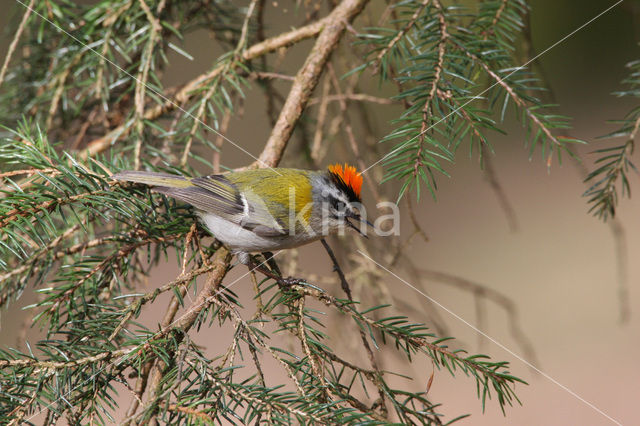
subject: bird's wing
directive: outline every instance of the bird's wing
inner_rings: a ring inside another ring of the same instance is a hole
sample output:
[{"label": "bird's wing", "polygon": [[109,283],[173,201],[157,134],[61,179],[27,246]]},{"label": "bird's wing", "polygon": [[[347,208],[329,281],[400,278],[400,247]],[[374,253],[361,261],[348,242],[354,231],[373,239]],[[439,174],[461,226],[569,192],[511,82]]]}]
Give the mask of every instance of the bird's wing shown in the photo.
[{"label": "bird's wing", "polygon": [[240,193],[235,185],[222,175],[215,175],[193,178],[154,172],[136,171],[124,171],[111,176],[116,180],[140,183],[152,186],[155,191],[185,202],[204,212],[211,213],[263,236],[274,236],[287,234],[269,213],[268,209],[259,202],[250,204],[244,196]]},{"label": "bird's wing", "polygon": [[261,236],[267,237],[284,235],[286,232],[275,219],[270,212],[262,198],[252,193],[250,189],[247,189],[247,193],[240,193],[237,189],[236,185],[223,175],[212,175],[208,176],[194,178],[190,181],[199,188],[208,191],[225,200],[234,200],[233,204],[233,208],[241,210],[234,212],[233,222]]}]

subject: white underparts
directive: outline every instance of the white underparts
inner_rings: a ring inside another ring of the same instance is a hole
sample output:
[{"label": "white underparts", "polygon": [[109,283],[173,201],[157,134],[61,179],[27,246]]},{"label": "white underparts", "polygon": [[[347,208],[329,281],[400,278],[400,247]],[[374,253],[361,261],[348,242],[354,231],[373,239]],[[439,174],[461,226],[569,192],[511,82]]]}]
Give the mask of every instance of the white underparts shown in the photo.
[{"label": "white underparts", "polygon": [[206,226],[212,235],[228,247],[234,252],[246,252],[251,253],[258,252],[271,251],[296,247],[321,238],[321,235],[309,235],[305,233],[299,233],[292,235],[287,234],[276,237],[263,237],[248,229],[220,217],[214,214],[203,212],[198,213],[202,221]]}]

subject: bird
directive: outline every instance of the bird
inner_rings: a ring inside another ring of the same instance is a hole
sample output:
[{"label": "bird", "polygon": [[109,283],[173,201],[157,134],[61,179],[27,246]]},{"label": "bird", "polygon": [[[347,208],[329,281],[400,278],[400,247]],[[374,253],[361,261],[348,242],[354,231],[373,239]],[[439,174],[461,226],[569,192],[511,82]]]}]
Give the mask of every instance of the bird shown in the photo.
[{"label": "bird", "polygon": [[265,253],[266,258],[272,251],[299,247],[350,227],[366,238],[366,226],[374,227],[366,218],[362,207],[361,192],[363,177],[354,167],[347,164],[334,164],[323,170],[304,170],[291,168],[253,169],[196,177],[192,177],[149,171],[123,170],[110,176],[114,180],[148,185],[154,191],[187,203],[194,207],[201,221],[210,233],[236,255],[239,261],[270,276],[263,268],[257,268],[251,257],[251,253]]}]

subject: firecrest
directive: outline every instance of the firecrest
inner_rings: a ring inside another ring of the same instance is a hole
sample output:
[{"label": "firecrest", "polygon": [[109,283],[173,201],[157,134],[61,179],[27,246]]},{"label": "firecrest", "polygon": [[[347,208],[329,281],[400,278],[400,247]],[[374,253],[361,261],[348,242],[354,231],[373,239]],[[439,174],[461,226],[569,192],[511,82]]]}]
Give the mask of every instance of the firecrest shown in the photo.
[{"label": "firecrest", "polygon": [[366,236],[351,220],[372,226],[361,214],[359,209],[361,200],[360,196],[363,178],[352,166],[335,164],[324,171],[311,171],[287,168],[258,169],[192,178],[162,173],[141,171],[123,171],[113,175],[112,179],[151,185],[155,191],[185,202],[195,207],[201,219],[212,235],[228,247],[243,264],[250,264],[250,253],[286,249],[303,245],[324,237],[345,227],[349,227]]}]

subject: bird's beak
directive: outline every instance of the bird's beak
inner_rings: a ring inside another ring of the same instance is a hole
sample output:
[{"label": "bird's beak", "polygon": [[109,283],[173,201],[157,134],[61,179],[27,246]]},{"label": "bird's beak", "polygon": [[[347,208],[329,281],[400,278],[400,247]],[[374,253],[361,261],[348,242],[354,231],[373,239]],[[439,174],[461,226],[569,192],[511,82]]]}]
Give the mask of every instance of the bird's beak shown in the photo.
[{"label": "bird's beak", "polygon": [[349,216],[345,217],[345,221],[348,226],[358,232],[358,233],[366,238],[369,238],[366,234],[360,230],[360,228],[349,221],[349,218],[352,218],[359,221],[359,222],[364,223],[373,229],[375,227],[372,223],[356,214],[354,214]]},{"label": "bird's beak", "polygon": [[368,236],[359,229],[360,228],[356,226],[351,222],[350,222],[348,218],[345,218],[345,222],[348,226],[356,231],[361,235],[366,238],[368,238]]},{"label": "bird's beak", "polygon": [[359,218],[360,222],[362,222],[366,224],[373,229],[375,229],[374,225],[372,223],[365,219],[361,218]]}]

